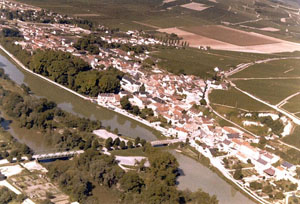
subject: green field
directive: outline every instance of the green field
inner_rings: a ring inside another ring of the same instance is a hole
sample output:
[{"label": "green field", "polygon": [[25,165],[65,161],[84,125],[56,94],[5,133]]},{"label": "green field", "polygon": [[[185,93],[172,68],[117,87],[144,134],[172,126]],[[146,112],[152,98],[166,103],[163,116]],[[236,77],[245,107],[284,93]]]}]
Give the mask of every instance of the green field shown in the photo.
[{"label": "green field", "polygon": [[227,70],[241,63],[249,62],[258,59],[264,58],[270,55],[261,55],[257,54],[241,53],[225,51],[212,51],[208,52],[195,49],[191,48],[185,49],[170,49],[161,49],[152,53],[151,55],[156,58],[161,59],[158,63],[159,67],[173,73],[177,74],[182,73],[203,77],[212,76],[214,67],[218,67],[223,70]]},{"label": "green field", "polygon": [[290,135],[287,136],[282,139],[285,142],[289,144],[297,147],[300,148],[300,126],[296,126],[294,129],[294,132]]},{"label": "green field", "polygon": [[295,93],[300,91],[300,79],[278,80],[264,80],[257,79],[253,80],[244,80],[234,81],[235,84],[241,89],[261,99],[274,105],[278,103],[289,96]]},{"label": "green field", "polygon": [[286,104],[282,106],[282,108],[292,113],[298,113],[299,116],[300,112],[300,95],[296,95],[298,96],[295,96],[289,100],[288,100]]},{"label": "green field", "polygon": [[268,130],[269,128],[265,126],[264,127],[254,126],[243,126],[243,119],[241,119],[240,113],[246,113],[243,111],[239,111],[241,110],[226,107],[218,105],[212,105],[213,109],[220,114],[224,116],[231,121],[243,127],[249,131],[257,135],[264,136],[268,134]]},{"label": "green field", "polygon": [[268,77],[300,77],[300,60],[296,59],[285,59],[287,60],[282,60],[267,62],[269,63],[256,64],[232,76],[232,78],[247,78]]},{"label": "green field", "polygon": [[213,103],[229,106],[236,108],[244,109],[250,111],[268,111],[272,110],[271,108],[259,102],[240,92],[233,88],[232,88],[228,90],[213,90],[211,94],[209,96],[210,102]]}]

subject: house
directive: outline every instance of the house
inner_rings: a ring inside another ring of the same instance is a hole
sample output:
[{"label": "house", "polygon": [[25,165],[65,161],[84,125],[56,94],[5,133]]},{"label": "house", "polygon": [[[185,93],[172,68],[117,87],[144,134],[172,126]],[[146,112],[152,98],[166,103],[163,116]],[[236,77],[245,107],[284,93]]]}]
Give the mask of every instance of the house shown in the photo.
[{"label": "house", "polygon": [[292,164],[288,163],[290,162],[284,161],[281,165],[283,168],[289,171],[295,171],[296,170],[296,166]]},{"label": "house", "polygon": [[273,163],[277,163],[275,162],[279,161],[280,158],[277,156],[268,152],[262,151],[260,157],[261,155],[261,158],[268,162]]},{"label": "house", "polygon": [[188,132],[183,128],[177,127],[175,128],[175,132],[178,137],[178,138],[183,139],[184,137],[184,139],[188,136]]},{"label": "house", "polygon": [[264,161],[264,160],[260,158],[257,160],[252,160],[252,162],[255,166],[256,171],[260,173],[266,169],[270,167],[271,166],[267,163],[269,162]]},{"label": "house", "polygon": [[287,177],[287,173],[285,169],[283,167],[279,166],[275,168],[275,175],[277,180],[279,180],[283,179]]},{"label": "house", "polygon": [[264,174],[265,173],[270,176],[274,176],[275,174],[275,170],[271,167],[269,168],[264,170]]},{"label": "house", "polygon": [[138,92],[140,88],[141,84],[140,82],[136,82],[136,81],[132,79],[127,76],[124,76],[121,81],[121,85],[123,89],[132,93],[134,92]]},{"label": "house", "polygon": [[116,98],[115,97],[113,93],[102,93],[98,95],[97,100],[98,104],[105,103],[109,102],[114,103]]}]

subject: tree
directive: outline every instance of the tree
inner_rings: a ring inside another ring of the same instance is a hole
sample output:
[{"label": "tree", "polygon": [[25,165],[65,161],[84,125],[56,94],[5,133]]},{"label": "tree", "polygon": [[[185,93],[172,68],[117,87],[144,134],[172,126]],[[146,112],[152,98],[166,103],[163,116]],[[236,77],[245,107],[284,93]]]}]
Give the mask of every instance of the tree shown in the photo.
[{"label": "tree", "polygon": [[141,113],[139,107],[134,105],[133,107],[132,105],[132,109],[131,112],[135,115],[139,115]]},{"label": "tree", "polygon": [[217,204],[219,203],[216,196],[215,195],[211,196],[208,193],[204,192],[200,189],[196,191],[197,192],[192,193],[191,198],[192,203],[203,204]]},{"label": "tree", "polygon": [[99,144],[98,140],[94,140],[92,143],[92,148],[96,150],[100,145]]},{"label": "tree", "polygon": [[150,177],[154,180],[158,180],[156,179],[163,181],[168,185],[175,185],[176,183],[176,178],[178,174],[178,167],[179,165],[176,159],[173,155],[168,152],[155,152],[151,154],[150,154],[148,158],[150,163],[149,171],[150,173]]},{"label": "tree", "polygon": [[133,109],[132,108],[132,106],[130,102],[129,103],[129,99],[128,96],[125,96],[121,98],[120,102],[122,109],[129,110]]},{"label": "tree", "polygon": [[114,132],[114,134],[118,135],[119,131],[118,128],[115,128],[113,132]]},{"label": "tree", "polygon": [[200,104],[203,106],[206,106],[207,104],[206,100],[203,98],[200,100]]},{"label": "tree", "polygon": [[31,89],[29,87],[22,83],[21,86],[21,87],[26,94],[30,94],[31,93]]},{"label": "tree", "polygon": [[20,162],[21,162],[22,159],[21,154],[18,154],[17,157],[17,161]]},{"label": "tree", "polygon": [[146,91],[145,86],[143,83],[139,89],[139,92],[145,92]]},{"label": "tree", "polygon": [[233,174],[234,179],[239,180],[241,180],[243,177],[242,170],[243,169],[239,168],[235,170],[234,175]]},{"label": "tree", "polygon": [[147,142],[146,141],[145,139],[142,139],[140,142],[143,147],[145,146]]},{"label": "tree", "polygon": [[130,141],[128,141],[127,144],[128,148],[133,148],[133,143]]},{"label": "tree", "polygon": [[121,87],[119,79],[111,75],[104,75],[99,81],[99,85],[100,93],[119,93]]},{"label": "tree", "polygon": [[126,147],[125,141],[121,141],[120,146],[121,149],[125,149]]},{"label": "tree", "polygon": [[255,190],[263,189],[262,188],[262,183],[256,182],[258,181],[255,181],[250,183],[250,187],[254,189]]},{"label": "tree", "polygon": [[132,171],[130,171],[124,175],[120,180],[120,184],[122,189],[126,191],[124,192],[129,192],[140,193],[143,186],[144,186],[144,182],[139,176],[136,172]]},{"label": "tree", "polygon": [[105,146],[109,151],[111,149],[113,142],[112,138],[110,137],[106,140],[105,145]]},{"label": "tree", "polygon": [[119,146],[120,144],[120,139],[118,138],[116,138],[113,143],[113,146]]},{"label": "tree", "polygon": [[270,185],[265,185],[267,186],[263,187],[262,192],[266,193],[267,194],[271,193],[273,191],[273,187]]},{"label": "tree", "polygon": [[2,30],[2,36],[7,37],[20,37],[21,35],[19,30],[18,29],[4,28]]},{"label": "tree", "polygon": [[140,142],[140,137],[136,137],[138,138],[135,138],[135,143],[134,141],[135,146],[139,146],[138,145]]}]

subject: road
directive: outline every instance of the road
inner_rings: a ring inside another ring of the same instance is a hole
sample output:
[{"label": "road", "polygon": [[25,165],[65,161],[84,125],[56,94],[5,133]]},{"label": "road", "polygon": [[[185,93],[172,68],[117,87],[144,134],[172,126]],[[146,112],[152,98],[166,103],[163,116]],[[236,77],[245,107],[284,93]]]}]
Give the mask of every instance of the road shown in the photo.
[{"label": "road", "polygon": [[251,94],[245,91],[244,91],[237,87],[236,86],[236,85],[232,83],[230,84],[236,88],[234,89],[236,89],[241,92],[256,100],[257,101],[258,101],[268,106],[281,113],[292,120],[295,124],[300,125],[300,119],[296,116],[295,116],[288,112],[282,109],[281,109],[274,105],[272,105],[266,102]]},{"label": "road", "polygon": [[276,106],[280,108],[282,106],[289,100],[295,96],[296,96],[300,94],[300,92],[298,92],[294,94],[289,96],[277,104]]},{"label": "road", "polygon": [[230,81],[241,80],[269,80],[284,79],[300,79],[300,77],[259,77],[255,78],[230,78]]},{"label": "road", "polygon": [[229,72],[225,73],[225,77],[228,77],[241,71],[253,65],[257,64],[266,63],[272,61],[280,60],[291,59],[300,59],[300,57],[283,57],[281,58],[270,58],[262,60],[259,60],[257,61],[244,64],[241,64],[237,65],[237,67],[233,70]]},{"label": "road", "polygon": [[213,113],[224,120],[230,123],[239,128],[245,132],[255,137],[259,138],[259,136],[254,134],[255,133],[253,133],[242,127],[236,123],[230,120],[223,116],[213,109],[210,105],[210,103],[208,95],[210,90],[210,86],[208,86],[207,91],[205,93],[205,99],[207,103],[208,108],[211,110],[212,110]]}]

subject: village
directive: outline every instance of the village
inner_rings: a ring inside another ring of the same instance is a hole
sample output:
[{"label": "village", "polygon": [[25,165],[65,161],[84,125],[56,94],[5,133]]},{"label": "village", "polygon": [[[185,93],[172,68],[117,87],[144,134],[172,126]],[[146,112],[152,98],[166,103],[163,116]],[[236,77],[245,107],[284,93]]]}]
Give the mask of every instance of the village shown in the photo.
[{"label": "village", "polygon": [[[150,49],[138,54],[124,51],[118,48],[106,49],[99,47],[99,54],[83,53],[74,47],[74,42],[83,36],[91,34],[90,30],[84,29],[71,24],[52,23],[43,25],[35,23],[17,20],[13,20],[10,24],[15,24],[25,39],[14,43],[31,52],[40,49],[51,49],[70,53],[81,58],[90,64],[92,68],[101,71],[113,67],[126,74],[121,81],[121,90],[118,94],[110,93],[99,94],[98,97],[90,97],[91,101],[143,123],[161,132],[164,136],[174,139],[181,139],[186,141],[201,154],[209,158],[212,165],[222,172],[224,176],[232,181],[257,201],[263,203],[270,203],[270,195],[272,195],[272,202],[285,203],[285,199],[300,189],[299,170],[297,166],[282,160],[279,156],[254,146],[260,142],[259,138],[233,127],[226,126],[222,127],[218,125],[215,119],[209,116],[210,111],[206,103],[208,102],[206,96],[211,89],[227,89],[229,84],[215,81],[211,79],[206,80],[190,75],[174,75],[151,65],[151,69],[144,69],[143,64],[149,57]],[[100,38],[105,42],[110,43],[128,44],[134,46],[140,45],[149,46],[161,45],[169,46],[163,42],[152,38],[142,37],[138,31],[128,31],[125,37],[112,37],[108,34]],[[151,109],[153,114],[150,120],[128,112],[122,108],[121,101],[126,96],[131,105],[143,109]],[[1,8],[20,11],[31,10],[37,12],[36,8],[24,6],[6,1],[2,1]],[[222,68],[212,67],[215,73],[226,76]],[[282,183],[289,188],[283,190],[267,190],[267,188],[279,189]],[[12,25],[0,25],[1,29]],[[5,15],[1,15],[1,19],[7,20]]]}]

